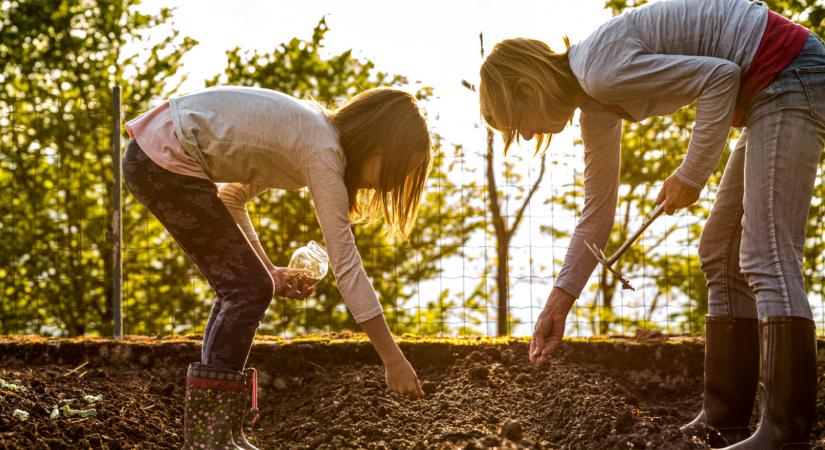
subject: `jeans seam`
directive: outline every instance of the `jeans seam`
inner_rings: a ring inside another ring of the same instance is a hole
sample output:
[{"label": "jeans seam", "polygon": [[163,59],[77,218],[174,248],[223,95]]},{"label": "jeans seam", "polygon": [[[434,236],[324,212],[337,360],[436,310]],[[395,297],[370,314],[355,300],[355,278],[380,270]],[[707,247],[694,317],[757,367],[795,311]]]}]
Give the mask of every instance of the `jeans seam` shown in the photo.
[{"label": "jeans seam", "polygon": [[776,238],[775,202],[775,186],[776,160],[778,152],[779,140],[780,134],[779,129],[782,123],[782,118],[784,111],[780,109],[778,113],[775,130],[775,142],[771,149],[769,176],[768,183],[769,183],[768,190],[769,194],[768,202],[769,236],[771,253],[774,258],[774,264],[778,272],[780,284],[782,289],[783,302],[786,314],[791,315],[790,301],[779,255],[778,246]]},{"label": "jeans seam", "polygon": [[743,207],[738,214],[738,219],[731,228],[728,240],[728,247],[725,253],[724,262],[724,269],[725,290],[724,288],[725,301],[727,305],[728,313],[728,317],[734,317],[732,305],[730,298],[730,282],[729,284],[730,275],[729,266],[731,250],[733,245],[733,240],[736,233],[737,226],[741,226],[741,222],[744,211]]},{"label": "jeans seam", "polygon": [[816,120],[820,120],[820,117],[816,114],[815,100],[812,92],[810,88],[809,84],[805,79],[803,75],[804,71],[799,70],[801,69],[795,69],[795,72],[805,92],[806,99],[809,109],[808,114]]}]

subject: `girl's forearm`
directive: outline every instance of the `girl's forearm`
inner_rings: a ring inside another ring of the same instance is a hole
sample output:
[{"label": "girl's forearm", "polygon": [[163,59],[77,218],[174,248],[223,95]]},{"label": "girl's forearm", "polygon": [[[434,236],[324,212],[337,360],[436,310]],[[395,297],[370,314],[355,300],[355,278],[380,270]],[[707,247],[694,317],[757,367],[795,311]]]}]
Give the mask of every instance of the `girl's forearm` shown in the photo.
[{"label": "girl's forearm", "polygon": [[228,209],[231,214],[254,250],[269,272],[272,272],[275,268],[274,264],[270,261],[255,232],[253,226],[245,209],[239,211],[236,209]]},{"label": "girl's forearm", "polygon": [[241,230],[268,271],[272,272],[276,268],[269,259],[259,240],[255,231],[245,203],[263,190],[260,188],[254,188],[236,183],[230,183],[225,185],[219,190],[218,195]]},{"label": "girl's forearm", "polygon": [[259,240],[255,240],[253,241],[249,241],[254,250],[257,254],[266,267],[268,271],[272,272],[276,268],[272,262],[269,259]]},{"label": "girl's forearm", "polygon": [[384,318],[383,313],[360,324],[362,328],[369,338],[385,366],[404,360],[405,358],[397,344],[396,344]]}]

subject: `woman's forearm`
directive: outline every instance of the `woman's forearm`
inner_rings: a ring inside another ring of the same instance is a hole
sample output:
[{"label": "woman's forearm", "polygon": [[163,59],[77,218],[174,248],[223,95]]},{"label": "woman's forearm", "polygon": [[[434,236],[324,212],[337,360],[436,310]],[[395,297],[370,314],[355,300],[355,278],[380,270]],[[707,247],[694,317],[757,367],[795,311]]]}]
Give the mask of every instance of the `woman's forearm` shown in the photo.
[{"label": "woman's forearm", "polygon": [[553,287],[545,305],[545,309],[552,309],[553,304],[559,302],[563,305],[565,305],[568,310],[575,302],[576,298],[564,290],[558,287]]},{"label": "woman's forearm", "polygon": [[395,342],[382,313],[373,318],[361,323],[362,328],[369,338],[385,366],[404,360],[405,358],[399,347]]}]

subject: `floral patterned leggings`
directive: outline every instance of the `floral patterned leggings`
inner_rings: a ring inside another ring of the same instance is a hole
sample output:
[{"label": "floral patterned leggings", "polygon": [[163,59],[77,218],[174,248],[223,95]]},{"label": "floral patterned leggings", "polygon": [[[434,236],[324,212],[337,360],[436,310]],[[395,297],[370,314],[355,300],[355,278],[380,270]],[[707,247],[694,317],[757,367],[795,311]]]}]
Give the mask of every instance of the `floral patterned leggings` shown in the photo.
[{"label": "floral patterned leggings", "polygon": [[147,156],[132,138],[123,157],[123,171],[125,184],[137,200],[147,207],[182,248],[217,293],[204,334],[201,363],[233,370],[243,370],[257,329],[274,295],[274,289],[272,277],[218,196],[216,185],[208,180],[172,173],[160,167]]}]

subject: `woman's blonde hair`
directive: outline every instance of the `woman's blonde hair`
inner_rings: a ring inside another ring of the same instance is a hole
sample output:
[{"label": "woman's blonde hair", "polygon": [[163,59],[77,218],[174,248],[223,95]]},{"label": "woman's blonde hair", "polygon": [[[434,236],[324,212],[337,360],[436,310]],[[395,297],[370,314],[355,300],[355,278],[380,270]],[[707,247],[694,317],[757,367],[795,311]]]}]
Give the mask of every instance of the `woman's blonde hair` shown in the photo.
[{"label": "woman's blonde hair", "polygon": [[[518,141],[518,126],[521,112],[518,103],[524,104],[524,93],[519,90],[524,89],[536,94],[535,100],[541,111],[556,107],[572,108],[574,104],[574,95],[579,89],[579,84],[569,66],[568,53],[570,46],[569,39],[565,36],[566,51],[562,53],[553,52],[548,45],[541,41],[523,38],[506,39],[497,44],[481,66],[479,91],[481,112],[486,122],[493,128],[501,132],[505,145],[505,153],[514,141]],[[542,134],[537,137],[536,153],[543,151],[549,146],[551,134]]]},{"label": "woman's blonde hair", "polygon": [[[376,88],[362,92],[340,107],[330,112],[330,118],[337,131],[347,162],[345,177],[350,206],[350,215],[354,222],[374,223],[383,216],[391,235],[406,238],[414,226],[424,188],[431,164],[431,143],[426,121],[413,95],[400,90],[387,88]],[[379,182],[375,189],[363,189],[358,186],[364,166],[374,156],[381,156]]]}]

